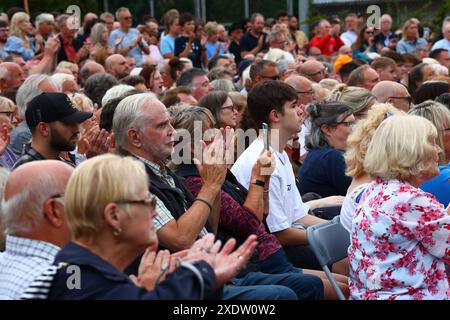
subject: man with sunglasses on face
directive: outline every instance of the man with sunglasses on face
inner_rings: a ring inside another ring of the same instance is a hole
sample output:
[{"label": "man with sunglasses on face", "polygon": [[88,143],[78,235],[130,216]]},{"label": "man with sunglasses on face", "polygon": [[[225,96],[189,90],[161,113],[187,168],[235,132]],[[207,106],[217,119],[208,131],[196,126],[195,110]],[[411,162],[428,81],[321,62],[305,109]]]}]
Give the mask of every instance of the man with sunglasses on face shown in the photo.
[{"label": "man with sunglasses on face", "polygon": [[112,31],[108,40],[108,45],[114,49],[115,53],[121,54],[124,56],[131,56],[135,58],[136,66],[140,67],[142,63],[142,56],[144,52],[147,56],[150,52],[148,45],[140,33],[136,28],[132,28],[132,16],[128,8],[122,7],[116,11],[116,17],[120,24],[120,28]]}]

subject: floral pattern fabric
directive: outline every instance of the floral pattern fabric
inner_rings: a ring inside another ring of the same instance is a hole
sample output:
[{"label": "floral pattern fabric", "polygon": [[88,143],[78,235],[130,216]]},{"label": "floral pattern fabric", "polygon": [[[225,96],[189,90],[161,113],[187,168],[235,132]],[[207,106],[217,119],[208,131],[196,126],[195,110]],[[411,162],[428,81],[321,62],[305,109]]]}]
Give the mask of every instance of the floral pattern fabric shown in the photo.
[{"label": "floral pattern fabric", "polygon": [[450,299],[449,279],[446,269],[450,263],[450,217],[447,212],[434,196],[399,180],[386,180],[376,179],[365,191],[353,217],[351,233],[351,244],[348,251],[348,255],[350,267],[349,288],[353,299],[375,299],[379,300],[388,299],[411,299],[415,300],[430,299],[437,300]]}]

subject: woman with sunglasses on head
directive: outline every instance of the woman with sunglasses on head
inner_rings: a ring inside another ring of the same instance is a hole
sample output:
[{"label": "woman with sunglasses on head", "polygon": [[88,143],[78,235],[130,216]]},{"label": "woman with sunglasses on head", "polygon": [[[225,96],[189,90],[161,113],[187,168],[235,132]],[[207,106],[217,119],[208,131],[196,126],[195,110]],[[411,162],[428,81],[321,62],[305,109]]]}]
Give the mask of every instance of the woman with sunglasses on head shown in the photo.
[{"label": "woman with sunglasses on head", "polygon": [[323,197],[336,196],[337,194],[344,197],[351,182],[351,178],[345,175],[345,165],[343,155],[347,147],[347,138],[351,131],[351,127],[355,121],[352,108],[343,102],[327,102],[320,104],[310,104],[308,108],[308,113],[310,114],[311,126],[310,134],[305,139],[308,153],[298,173],[300,181],[300,193],[303,194],[310,192],[316,193]]},{"label": "woman with sunglasses on head", "polygon": [[374,28],[372,27],[364,26],[360,31],[357,40],[353,44],[351,48],[353,50],[352,54],[353,58],[366,62],[370,62],[372,60],[367,53],[376,52],[376,48],[374,46]]}]

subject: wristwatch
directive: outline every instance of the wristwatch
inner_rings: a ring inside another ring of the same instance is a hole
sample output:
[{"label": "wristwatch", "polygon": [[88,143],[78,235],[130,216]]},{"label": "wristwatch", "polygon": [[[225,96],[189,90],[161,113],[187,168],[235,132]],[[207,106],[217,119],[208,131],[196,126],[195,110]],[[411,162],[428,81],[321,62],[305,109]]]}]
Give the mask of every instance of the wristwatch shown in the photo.
[{"label": "wristwatch", "polygon": [[254,185],[262,186],[264,189],[266,184],[265,181],[257,179],[252,179],[251,182],[251,184],[256,184]]}]

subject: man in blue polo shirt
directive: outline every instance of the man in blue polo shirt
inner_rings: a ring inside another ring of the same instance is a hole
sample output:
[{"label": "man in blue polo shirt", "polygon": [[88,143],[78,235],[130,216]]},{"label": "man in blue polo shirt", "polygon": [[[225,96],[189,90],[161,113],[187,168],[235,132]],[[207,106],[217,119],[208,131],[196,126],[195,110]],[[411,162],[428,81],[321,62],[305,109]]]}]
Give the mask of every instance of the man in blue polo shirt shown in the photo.
[{"label": "man in blue polo shirt", "polygon": [[139,31],[135,28],[131,28],[132,24],[132,16],[128,8],[122,7],[116,11],[116,17],[120,24],[120,28],[116,29],[111,33],[107,44],[117,53],[127,56],[131,56],[135,59],[137,67],[140,67],[142,63],[142,57],[143,53],[148,54],[150,53],[148,44],[145,41]]}]

